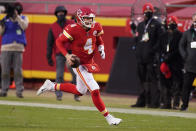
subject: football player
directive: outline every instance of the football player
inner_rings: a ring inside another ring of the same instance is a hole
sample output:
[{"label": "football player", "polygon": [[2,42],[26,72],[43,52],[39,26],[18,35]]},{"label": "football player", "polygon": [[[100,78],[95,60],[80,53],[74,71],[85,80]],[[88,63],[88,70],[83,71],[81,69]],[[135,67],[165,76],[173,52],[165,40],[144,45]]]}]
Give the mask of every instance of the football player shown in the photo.
[{"label": "football player", "polygon": [[[109,125],[118,125],[122,120],[123,119],[116,118],[111,115],[110,115],[105,106],[105,105],[100,96],[99,86],[95,80],[94,80],[92,72],[93,73],[97,72],[100,70],[99,66],[95,63],[93,59],[95,52],[95,47],[97,46],[100,53],[102,59],[105,59],[104,43],[102,39],[103,31],[102,26],[98,23],[94,21],[95,15],[95,14],[91,9],[84,7],[85,8],[81,8],[76,11],[76,20],[77,20],[76,24],[71,24],[65,27],[63,31],[63,33],[56,41],[57,46],[62,53],[66,58],[68,63],[70,66],[74,65],[74,57],[72,56],[77,56],[80,60],[80,64],[78,68],[73,68],[74,71],[77,76],[77,84],[76,86],[70,83],[58,83],[56,84],[50,81],[51,80],[46,80],[42,87],[38,90],[37,95],[39,95],[44,92],[47,91],[54,91],[58,90],[75,94],[79,95],[83,95],[84,94],[89,90],[91,94],[93,102],[97,109],[102,113]],[[63,45],[63,43],[70,41],[71,45],[72,54],[69,54],[66,50]]]}]

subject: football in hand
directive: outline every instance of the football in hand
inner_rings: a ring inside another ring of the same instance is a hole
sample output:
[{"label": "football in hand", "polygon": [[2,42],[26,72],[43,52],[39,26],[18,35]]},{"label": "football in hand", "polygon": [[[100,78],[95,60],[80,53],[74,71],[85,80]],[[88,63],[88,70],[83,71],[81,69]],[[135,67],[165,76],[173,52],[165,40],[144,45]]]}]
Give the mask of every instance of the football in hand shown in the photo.
[{"label": "football in hand", "polygon": [[70,66],[73,68],[77,68],[80,64],[80,58],[76,56],[72,56],[72,59],[71,59],[73,63],[74,64]]}]

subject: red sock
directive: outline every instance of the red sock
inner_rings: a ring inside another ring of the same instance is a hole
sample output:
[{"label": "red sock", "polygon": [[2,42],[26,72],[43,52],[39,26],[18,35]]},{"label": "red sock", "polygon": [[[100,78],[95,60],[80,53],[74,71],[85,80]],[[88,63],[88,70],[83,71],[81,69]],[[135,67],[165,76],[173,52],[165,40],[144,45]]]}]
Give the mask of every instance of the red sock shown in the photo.
[{"label": "red sock", "polygon": [[81,93],[77,91],[76,86],[76,85],[69,83],[63,83],[59,84],[55,84],[55,90],[58,90],[71,93],[73,94],[80,95],[81,97],[82,94]]},{"label": "red sock", "polygon": [[100,94],[99,90],[95,90],[91,92],[92,99],[94,104],[99,111],[105,116],[109,115],[108,114],[108,111],[106,109],[104,103],[101,98],[100,95]]}]

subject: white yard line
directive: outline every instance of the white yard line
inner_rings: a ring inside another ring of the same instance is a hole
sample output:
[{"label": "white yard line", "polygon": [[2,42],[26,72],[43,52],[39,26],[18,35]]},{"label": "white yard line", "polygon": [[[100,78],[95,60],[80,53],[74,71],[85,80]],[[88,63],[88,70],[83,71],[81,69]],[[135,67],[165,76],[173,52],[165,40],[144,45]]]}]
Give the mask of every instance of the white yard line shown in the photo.
[{"label": "white yard line", "polygon": [[[188,113],[176,112],[160,111],[147,110],[135,109],[131,109],[115,108],[107,108],[109,112],[127,113],[130,114],[140,114],[149,115],[166,116],[182,117],[185,118],[192,118],[196,119],[196,113]],[[52,104],[35,103],[25,102],[9,101],[4,100],[0,100],[0,105],[9,105],[20,106],[37,107],[51,108],[62,109],[80,110],[98,111],[97,110],[95,107],[83,106],[76,106],[68,105]]]}]

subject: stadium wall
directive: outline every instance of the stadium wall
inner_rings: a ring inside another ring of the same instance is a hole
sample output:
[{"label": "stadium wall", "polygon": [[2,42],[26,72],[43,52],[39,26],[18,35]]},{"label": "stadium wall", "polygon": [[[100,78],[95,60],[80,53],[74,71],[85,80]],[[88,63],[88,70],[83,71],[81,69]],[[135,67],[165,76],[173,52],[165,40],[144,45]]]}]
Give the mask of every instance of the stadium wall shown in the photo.
[{"label": "stadium wall", "polygon": [[[47,35],[50,25],[51,24],[56,21],[56,17],[53,15],[45,15],[27,14],[23,14],[29,17],[29,26],[27,30],[26,31],[27,40],[28,44],[27,45],[26,50],[23,56],[24,57],[23,64],[23,72],[24,78],[31,79],[31,78],[40,79],[47,79],[45,78],[55,79],[56,74],[55,71],[55,67],[52,67],[48,66],[46,56],[46,45]],[[115,38],[129,36],[129,34],[126,30],[125,28],[126,26],[126,22],[127,18],[104,17],[103,17],[98,17],[97,16],[96,21],[101,23],[103,27],[105,33],[103,37],[103,39],[105,43],[106,55],[106,59],[102,61],[98,53],[96,53],[95,57],[95,61],[100,64],[101,69],[100,73],[98,73],[94,74],[95,79],[99,82],[107,82],[109,75],[115,52]],[[65,68],[66,72],[64,77],[66,81],[70,81],[71,79],[71,75]],[[1,19],[5,16],[4,15],[0,15],[0,19]],[[70,18],[69,16],[68,19]]]}]

